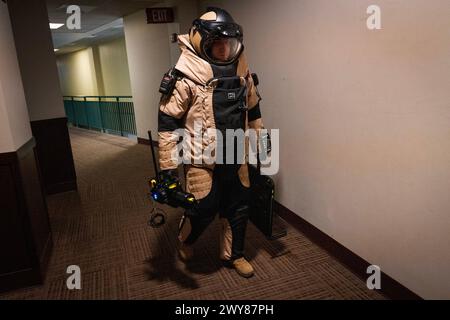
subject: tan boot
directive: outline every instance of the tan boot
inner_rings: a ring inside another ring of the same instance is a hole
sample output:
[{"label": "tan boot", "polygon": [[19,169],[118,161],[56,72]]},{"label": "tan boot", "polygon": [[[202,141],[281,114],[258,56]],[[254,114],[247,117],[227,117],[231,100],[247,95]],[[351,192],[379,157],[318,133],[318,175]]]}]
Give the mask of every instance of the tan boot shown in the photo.
[{"label": "tan boot", "polygon": [[180,259],[184,262],[188,262],[193,258],[194,252],[193,247],[185,244],[183,243],[181,243],[178,253],[179,253]]},{"label": "tan boot", "polygon": [[254,270],[250,263],[243,257],[233,261],[232,264],[234,268],[240,276],[247,278],[249,278],[253,276],[254,272]]}]

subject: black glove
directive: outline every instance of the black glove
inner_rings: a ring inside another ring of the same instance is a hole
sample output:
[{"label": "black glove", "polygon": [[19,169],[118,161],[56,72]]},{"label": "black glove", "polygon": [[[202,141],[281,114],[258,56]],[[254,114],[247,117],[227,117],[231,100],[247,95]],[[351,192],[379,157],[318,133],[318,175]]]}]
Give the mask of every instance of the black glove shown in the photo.
[{"label": "black glove", "polygon": [[169,180],[174,180],[174,179],[178,180],[178,169],[168,169],[166,170],[162,170],[159,177],[160,181]]},{"label": "black glove", "polygon": [[151,194],[153,199],[158,202],[163,204],[167,204],[175,208],[180,207],[187,209],[191,207],[196,203],[195,198],[192,194],[187,193],[182,190],[181,185],[178,178],[178,169],[173,169],[171,170],[164,170],[159,173],[158,181],[155,181],[152,186]]}]

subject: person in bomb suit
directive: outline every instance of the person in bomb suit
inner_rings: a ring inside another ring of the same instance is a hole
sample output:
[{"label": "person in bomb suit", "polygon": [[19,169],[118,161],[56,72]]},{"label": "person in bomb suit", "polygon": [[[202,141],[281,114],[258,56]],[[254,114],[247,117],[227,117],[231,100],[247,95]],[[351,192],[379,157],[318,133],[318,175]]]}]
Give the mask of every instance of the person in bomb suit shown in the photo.
[{"label": "person in bomb suit", "polygon": [[[248,168],[248,139],[244,144],[233,141],[220,144],[217,131],[226,137],[226,130],[252,129],[259,130],[263,128],[259,103],[261,99],[257,90],[257,77],[251,75],[244,51],[242,29],[225,10],[218,8],[208,8],[206,13],[194,21],[188,34],[178,36],[181,55],[175,67],[166,74],[162,81],[163,93],[159,107],[158,124],[159,150],[159,162],[162,173],[166,175],[176,175],[179,163],[174,156],[179,138],[176,130],[182,128],[188,137],[198,137],[196,130],[200,124],[203,135],[198,139],[189,139],[187,148],[191,158],[190,163],[183,166],[186,179],[186,192],[193,194],[198,202],[193,208],[187,210],[180,222],[178,238],[180,242],[179,255],[184,262],[193,258],[193,245],[219,212],[221,225],[220,257],[226,266],[233,268],[243,277],[251,277],[254,273],[254,269],[244,256],[245,233],[249,216],[248,200],[250,184]],[[233,164],[216,161],[221,157],[226,160],[226,153],[231,151],[228,147],[235,151]],[[244,159],[237,159],[238,148],[243,148]],[[205,153],[212,155],[214,161],[205,158]]]}]

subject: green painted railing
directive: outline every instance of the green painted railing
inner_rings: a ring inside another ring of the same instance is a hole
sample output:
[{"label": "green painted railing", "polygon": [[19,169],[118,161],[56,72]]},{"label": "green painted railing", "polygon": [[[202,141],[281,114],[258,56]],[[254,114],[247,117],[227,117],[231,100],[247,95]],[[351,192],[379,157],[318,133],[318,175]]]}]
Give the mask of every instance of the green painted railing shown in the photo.
[{"label": "green painted railing", "polygon": [[133,102],[131,96],[64,96],[64,107],[68,120],[72,125],[93,130],[124,136],[133,135],[137,135]]}]

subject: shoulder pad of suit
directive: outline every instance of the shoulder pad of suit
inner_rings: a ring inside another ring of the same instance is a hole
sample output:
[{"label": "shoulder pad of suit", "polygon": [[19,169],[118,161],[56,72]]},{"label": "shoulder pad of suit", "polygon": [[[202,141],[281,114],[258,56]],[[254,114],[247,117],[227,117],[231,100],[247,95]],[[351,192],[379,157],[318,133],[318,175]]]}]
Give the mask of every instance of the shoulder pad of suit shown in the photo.
[{"label": "shoulder pad of suit", "polygon": [[175,87],[177,81],[181,80],[183,78],[183,74],[175,68],[171,68],[167,73],[165,73],[161,81],[159,92],[165,96],[169,96],[172,94]]}]

